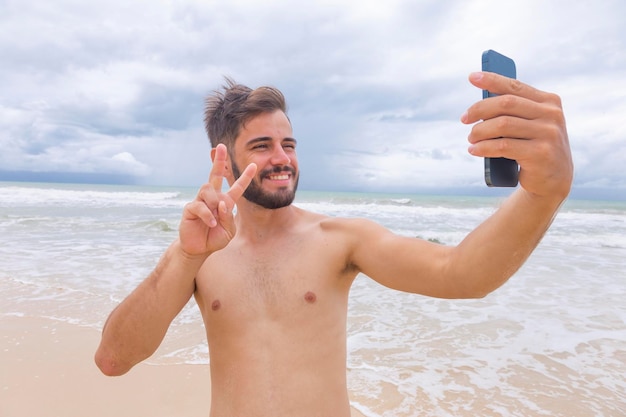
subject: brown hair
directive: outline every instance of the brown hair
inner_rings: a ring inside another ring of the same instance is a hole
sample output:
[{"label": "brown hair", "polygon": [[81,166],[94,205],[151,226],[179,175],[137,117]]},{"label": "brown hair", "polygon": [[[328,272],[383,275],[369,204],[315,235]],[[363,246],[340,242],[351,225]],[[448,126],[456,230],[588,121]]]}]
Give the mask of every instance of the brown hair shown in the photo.
[{"label": "brown hair", "polygon": [[219,143],[224,143],[230,152],[232,150],[235,140],[239,134],[240,130],[249,120],[262,113],[271,113],[280,109],[286,114],[286,104],[284,96],[278,89],[271,87],[260,87],[254,90],[246,86],[237,83],[230,78],[226,77],[226,83],[221,90],[216,90],[206,98],[204,118],[205,126],[212,147],[216,147]]}]

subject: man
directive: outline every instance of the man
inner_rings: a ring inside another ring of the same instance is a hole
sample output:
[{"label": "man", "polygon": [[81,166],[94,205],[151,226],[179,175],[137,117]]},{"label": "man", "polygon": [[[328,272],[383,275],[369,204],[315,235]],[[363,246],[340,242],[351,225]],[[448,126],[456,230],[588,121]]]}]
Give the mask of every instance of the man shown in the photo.
[{"label": "man", "polygon": [[[539,242],[570,189],[573,171],[565,123],[559,97],[489,72],[469,75],[472,85],[501,95],[475,103],[460,119],[465,124],[475,123],[469,136],[471,154],[480,157],[509,157],[521,165],[520,186],[497,211],[454,248],[396,235],[369,220],[331,218],[292,206],[299,175],[296,144],[281,92],[271,88],[250,89],[229,81],[226,87],[207,100],[206,123],[212,146],[213,165],[208,182],[201,188],[195,200],[184,207],[178,239],[167,250],[153,272],[113,312],[104,327],[102,341],[95,358],[98,365],[106,375],[121,375],[156,351],[174,317],[194,294],[203,316],[209,347],[212,386],[211,416],[350,416],[346,379],[346,322],[349,288],[359,272],[390,288],[441,298],[481,298],[501,285],[519,268]],[[226,179],[231,189],[222,193],[222,179]]]}]

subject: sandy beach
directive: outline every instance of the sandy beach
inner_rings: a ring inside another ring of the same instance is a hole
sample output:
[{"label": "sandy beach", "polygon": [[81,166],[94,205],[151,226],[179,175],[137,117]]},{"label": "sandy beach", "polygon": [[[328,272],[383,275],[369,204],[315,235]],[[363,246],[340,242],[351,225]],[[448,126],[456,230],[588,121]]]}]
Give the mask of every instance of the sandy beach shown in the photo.
[{"label": "sandy beach", "polygon": [[[1,317],[0,362],[1,374],[0,415],[4,417],[113,417],[147,416],[156,417],[208,417],[210,404],[210,384],[209,367],[205,365],[152,365],[140,364],[124,376],[113,378],[102,375],[94,364],[92,357],[99,340],[99,333],[96,329],[40,318],[17,317]],[[360,413],[353,409],[353,417],[362,417]]]}]

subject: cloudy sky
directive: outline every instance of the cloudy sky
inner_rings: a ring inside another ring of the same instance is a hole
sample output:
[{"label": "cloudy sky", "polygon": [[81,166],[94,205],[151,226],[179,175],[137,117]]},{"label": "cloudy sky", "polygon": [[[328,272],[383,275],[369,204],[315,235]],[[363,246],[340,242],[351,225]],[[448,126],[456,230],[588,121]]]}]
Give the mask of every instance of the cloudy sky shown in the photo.
[{"label": "cloudy sky", "polygon": [[467,154],[468,127],[459,122],[459,116],[482,94],[467,82],[467,74],[480,68],[481,51],[492,48],[516,59],[519,79],[544,90],[559,93],[563,99],[576,166],[576,194],[612,193],[626,198],[626,3],[620,0],[463,0],[427,0],[289,1],[285,0],[167,1],[0,0],[0,180],[29,179],[129,182],[160,185],[200,185],[210,170],[209,145],[202,125],[203,97],[222,84],[225,74],[248,86],[273,85],[285,92],[298,144],[302,189],[390,191],[483,190],[482,161]]}]

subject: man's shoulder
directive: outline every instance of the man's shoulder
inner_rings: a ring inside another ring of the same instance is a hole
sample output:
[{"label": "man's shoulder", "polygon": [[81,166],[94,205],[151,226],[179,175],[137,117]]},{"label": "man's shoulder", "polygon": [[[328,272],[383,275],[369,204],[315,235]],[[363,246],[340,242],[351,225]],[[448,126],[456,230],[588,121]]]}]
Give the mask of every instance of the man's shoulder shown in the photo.
[{"label": "man's shoulder", "polygon": [[299,213],[298,230],[307,233],[311,233],[311,237],[316,235],[320,237],[324,235],[334,234],[333,240],[347,244],[354,243],[362,239],[372,239],[383,235],[390,232],[386,228],[370,219],[357,217],[343,217],[317,213],[299,208],[297,208]]},{"label": "man's shoulder", "polygon": [[300,210],[302,215],[301,219],[302,223],[318,228],[323,232],[348,232],[357,231],[369,225],[376,225],[376,223],[368,219],[362,218],[341,217],[317,213],[301,209]]}]

